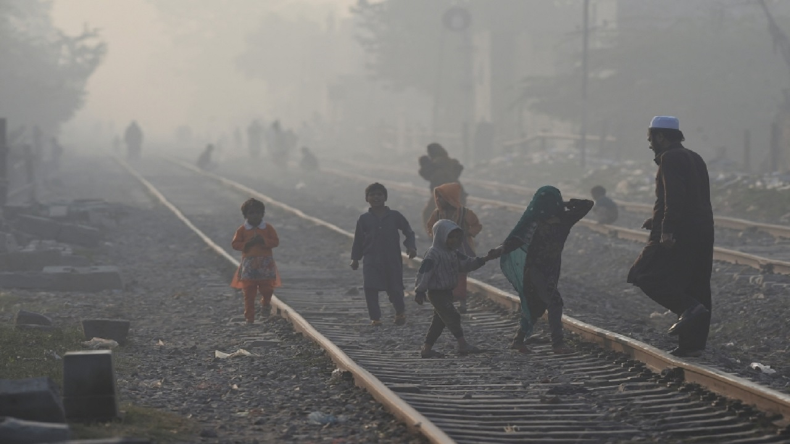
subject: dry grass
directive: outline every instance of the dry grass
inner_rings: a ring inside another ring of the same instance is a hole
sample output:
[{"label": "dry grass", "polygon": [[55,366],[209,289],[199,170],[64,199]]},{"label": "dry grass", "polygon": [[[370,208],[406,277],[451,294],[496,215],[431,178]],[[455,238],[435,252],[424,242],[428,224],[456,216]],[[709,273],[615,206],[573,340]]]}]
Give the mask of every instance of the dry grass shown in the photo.
[{"label": "dry grass", "polygon": [[122,410],[123,415],[122,419],[106,423],[82,424],[71,424],[72,429],[75,439],[91,439],[115,437],[121,436],[126,437],[145,438],[157,442],[193,442],[197,440],[198,427],[193,421],[181,416],[151,408],[131,405],[123,405]]}]

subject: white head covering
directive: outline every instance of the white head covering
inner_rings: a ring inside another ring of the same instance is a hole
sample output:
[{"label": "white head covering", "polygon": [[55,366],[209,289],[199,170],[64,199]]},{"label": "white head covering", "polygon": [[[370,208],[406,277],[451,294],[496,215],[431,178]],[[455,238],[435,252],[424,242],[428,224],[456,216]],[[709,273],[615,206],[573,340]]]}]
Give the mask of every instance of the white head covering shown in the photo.
[{"label": "white head covering", "polygon": [[651,121],[649,128],[652,129],[670,129],[679,130],[679,121],[677,117],[671,116],[655,116]]}]

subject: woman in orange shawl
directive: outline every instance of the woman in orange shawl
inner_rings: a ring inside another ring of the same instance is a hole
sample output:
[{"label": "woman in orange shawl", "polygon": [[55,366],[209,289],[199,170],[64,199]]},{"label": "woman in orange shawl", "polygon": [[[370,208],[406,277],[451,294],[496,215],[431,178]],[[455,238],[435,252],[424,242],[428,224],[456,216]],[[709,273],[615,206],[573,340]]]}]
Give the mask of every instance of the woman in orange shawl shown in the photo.
[{"label": "woman in orange shawl", "polygon": [[[455,222],[464,232],[464,240],[458,250],[471,258],[476,256],[474,238],[482,229],[482,225],[474,212],[462,205],[461,198],[463,191],[461,186],[457,181],[437,186],[434,190],[434,199],[437,207],[430,216],[426,224],[427,234],[432,238],[432,227],[438,220],[445,219]],[[467,275],[462,273],[459,277],[458,285],[453,292],[455,299],[460,301],[459,312],[463,313],[467,312],[467,287]]]}]

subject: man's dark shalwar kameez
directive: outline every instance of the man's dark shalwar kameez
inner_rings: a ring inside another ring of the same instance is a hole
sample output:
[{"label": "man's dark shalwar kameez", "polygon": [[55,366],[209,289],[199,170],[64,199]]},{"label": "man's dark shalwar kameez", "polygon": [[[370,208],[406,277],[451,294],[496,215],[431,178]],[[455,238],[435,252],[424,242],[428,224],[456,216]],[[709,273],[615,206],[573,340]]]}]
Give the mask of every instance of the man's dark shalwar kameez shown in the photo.
[{"label": "man's dark shalwar kameez", "polygon": [[[649,242],[629,272],[628,282],[640,287],[650,298],[678,315],[698,302],[711,310],[711,291],[710,282],[712,269],[714,232],[708,171],[705,162],[698,154],[677,143],[656,156],[655,161],[659,166],[656,178],[656,202],[654,206]],[[679,335],[679,348],[689,350],[701,350],[705,348],[711,319],[709,314]],[[660,244],[662,233],[674,235],[675,244],[668,249]]]},{"label": "man's dark shalwar kameez", "polygon": [[381,315],[378,302],[378,291],[386,291],[398,314],[404,312],[403,266],[402,262],[399,231],[403,233],[405,238],[403,245],[408,249],[416,250],[415,235],[407,220],[400,212],[388,209],[380,218],[371,210],[359,217],[356,226],[352,250],[352,260],[362,260],[364,288],[371,319],[379,319]]}]

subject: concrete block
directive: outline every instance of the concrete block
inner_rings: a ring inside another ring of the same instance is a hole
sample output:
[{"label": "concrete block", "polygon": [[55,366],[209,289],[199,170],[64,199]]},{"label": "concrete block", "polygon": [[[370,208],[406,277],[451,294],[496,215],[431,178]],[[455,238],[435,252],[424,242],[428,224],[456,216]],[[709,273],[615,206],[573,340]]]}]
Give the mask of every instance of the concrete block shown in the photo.
[{"label": "concrete block", "polygon": [[15,418],[7,417],[0,417],[0,442],[7,444],[31,444],[61,442],[70,439],[70,430],[67,424],[59,424],[20,420]]},{"label": "concrete block", "polygon": [[112,359],[112,352],[108,350],[98,350],[94,351],[67,352],[63,359],[64,364],[63,379],[63,404],[65,408],[66,416],[69,420],[84,421],[105,421],[114,419],[119,417],[119,412],[117,394],[117,388]]},{"label": "concrete block", "polygon": [[14,225],[19,230],[34,236],[40,239],[53,239],[65,243],[81,245],[92,248],[99,245],[101,238],[101,233],[98,229],[87,226],[75,224],[62,223],[52,219],[42,217],[26,215],[21,215],[15,219]]},{"label": "concrete block", "polygon": [[91,248],[98,247],[102,237],[101,233],[98,229],[84,225],[68,224],[61,224],[60,230],[55,239],[60,242],[79,245]]},{"label": "concrete block", "polygon": [[41,271],[45,266],[58,265],[64,265],[61,250],[52,249],[50,250],[22,251],[13,252],[4,254],[0,254],[0,270],[7,271]]},{"label": "concrete block", "polygon": [[24,310],[20,310],[16,315],[14,319],[15,324],[22,324],[39,325],[48,326],[52,325],[52,320],[48,317],[44,315]]},{"label": "concrete block", "polygon": [[55,280],[55,276],[45,275],[41,272],[0,272],[0,288],[10,288],[38,290],[50,290],[54,289]]},{"label": "concrete block", "polygon": [[119,345],[125,345],[130,325],[130,321],[126,320],[106,319],[91,319],[81,321],[86,341],[95,337],[99,338],[115,340]]},{"label": "concrete block", "polygon": [[30,421],[61,423],[65,422],[64,408],[57,388],[54,382],[48,378],[31,378],[18,380],[0,380],[0,416],[7,416]]},{"label": "concrete block", "polygon": [[26,215],[19,215],[14,222],[15,227],[21,231],[42,239],[55,239],[60,229],[60,223],[51,219],[36,216]]},{"label": "concrete block", "polygon": [[110,289],[123,289],[123,283],[121,278],[119,269],[114,266],[68,267],[70,266],[49,266],[44,268],[42,274],[54,278],[54,291],[70,291],[95,292]]},{"label": "concrete block", "polygon": [[37,205],[29,204],[8,204],[3,207],[3,215],[8,218],[14,218],[18,217],[22,215],[34,215],[38,213],[39,209]]}]

